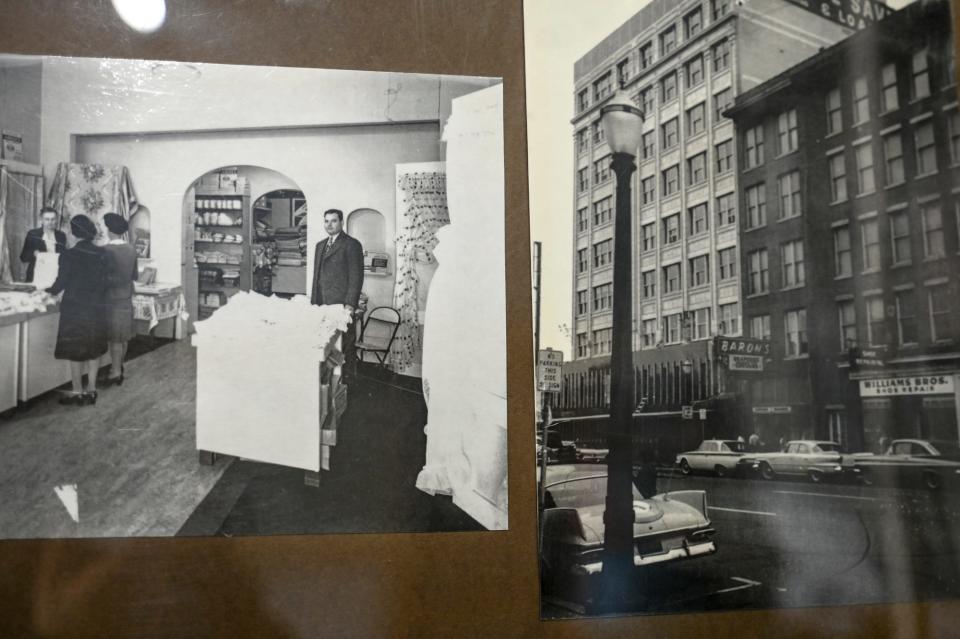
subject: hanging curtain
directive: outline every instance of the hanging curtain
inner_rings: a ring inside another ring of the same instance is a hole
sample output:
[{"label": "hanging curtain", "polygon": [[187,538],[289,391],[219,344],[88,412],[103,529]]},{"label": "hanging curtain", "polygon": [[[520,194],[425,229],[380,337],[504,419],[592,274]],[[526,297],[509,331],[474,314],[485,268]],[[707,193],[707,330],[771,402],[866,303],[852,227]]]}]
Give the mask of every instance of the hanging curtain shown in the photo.
[{"label": "hanging curtain", "polygon": [[402,211],[396,243],[397,261],[394,306],[399,312],[401,320],[390,354],[390,362],[395,371],[400,372],[419,363],[422,349],[421,302],[420,280],[418,265],[435,265],[433,250],[437,244],[436,232],[449,223],[446,195],[446,178],[442,172],[417,172],[399,176],[399,186],[403,194]]},{"label": "hanging curtain", "polygon": [[0,282],[22,281],[25,275],[26,267],[17,259],[28,230],[38,225],[38,217],[43,191],[43,181],[42,176],[11,171],[8,166],[0,166]]},{"label": "hanging curtain", "polygon": [[60,163],[45,203],[60,212],[59,225],[63,230],[68,227],[70,219],[75,215],[82,214],[88,216],[97,225],[98,231],[97,243],[105,243],[107,239],[105,228],[102,223],[103,214],[112,212],[122,216],[127,221],[139,206],[130,175],[126,167],[95,164]]}]

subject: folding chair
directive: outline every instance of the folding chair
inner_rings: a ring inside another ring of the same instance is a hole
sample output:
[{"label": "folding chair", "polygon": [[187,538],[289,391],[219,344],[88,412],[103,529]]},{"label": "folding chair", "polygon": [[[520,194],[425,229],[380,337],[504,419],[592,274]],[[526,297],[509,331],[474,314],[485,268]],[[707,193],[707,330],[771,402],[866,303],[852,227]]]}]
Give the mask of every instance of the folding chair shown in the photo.
[{"label": "folding chair", "polygon": [[382,368],[386,368],[386,361],[400,323],[400,313],[392,307],[376,307],[368,313],[363,323],[360,336],[355,346],[357,351],[358,361],[363,362],[365,354],[369,352],[375,356]]}]

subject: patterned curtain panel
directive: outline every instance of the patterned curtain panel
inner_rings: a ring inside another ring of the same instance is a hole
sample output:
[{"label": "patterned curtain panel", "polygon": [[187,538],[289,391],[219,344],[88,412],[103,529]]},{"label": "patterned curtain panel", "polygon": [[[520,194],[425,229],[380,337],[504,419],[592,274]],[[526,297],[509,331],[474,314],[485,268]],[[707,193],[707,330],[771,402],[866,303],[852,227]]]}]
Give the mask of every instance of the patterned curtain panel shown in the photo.
[{"label": "patterned curtain panel", "polygon": [[91,218],[98,227],[99,233],[96,242],[100,244],[107,242],[106,230],[102,223],[103,214],[112,212],[120,215],[128,220],[138,207],[137,199],[129,172],[126,167],[95,164],[60,163],[47,198],[47,205],[56,209],[60,215],[60,229],[68,230],[70,218],[81,213]]},{"label": "patterned curtain panel", "polygon": [[38,215],[43,195],[43,180],[42,176],[13,172],[6,166],[0,168],[0,281],[22,281],[25,276],[26,267],[18,259],[27,231],[38,225]]},{"label": "patterned curtain panel", "polygon": [[399,186],[403,193],[403,204],[402,219],[398,220],[399,231],[396,242],[397,260],[394,306],[400,313],[401,323],[390,352],[390,361],[395,371],[400,372],[419,362],[422,343],[422,329],[420,321],[420,279],[417,264],[435,264],[433,250],[437,244],[436,232],[450,222],[446,199],[446,178],[442,172],[404,174],[399,177]]}]

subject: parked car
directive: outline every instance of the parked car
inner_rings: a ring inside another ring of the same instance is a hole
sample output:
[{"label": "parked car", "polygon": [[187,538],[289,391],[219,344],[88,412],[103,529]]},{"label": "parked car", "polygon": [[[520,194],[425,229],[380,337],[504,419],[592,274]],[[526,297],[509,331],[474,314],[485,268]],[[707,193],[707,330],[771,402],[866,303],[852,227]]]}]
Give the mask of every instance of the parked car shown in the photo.
[{"label": "parked car", "polygon": [[782,452],[754,453],[743,456],[739,462],[741,468],[758,474],[763,478],[769,480],[779,475],[805,475],[815,482],[830,478],[838,478],[843,474],[842,457],[839,444],[831,441],[811,440],[794,440],[788,442]]},{"label": "parked car", "polygon": [[912,486],[919,485],[931,490],[938,490],[947,485],[956,485],[960,480],[960,462],[955,445],[918,439],[899,439],[893,441],[883,455],[864,455],[855,459],[852,472],[863,484],[891,483],[903,486]]},{"label": "parked car", "polygon": [[[572,463],[578,460],[579,456],[575,442],[561,439],[560,433],[553,429],[548,429],[547,434],[547,459],[548,463]],[[539,464],[543,444],[540,432],[536,435],[537,461]]]},{"label": "parked car", "polygon": [[[547,467],[545,481],[545,502],[542,514],[542,569],[545,580],[598,574],[601,570],[604,538],[604,515],[607,479],[606,466],[595,464],[567,464]],[[634,520],[634,566],[639,568],[709,555],[717,550],[711,538],[714,532],[707,514],[706,491],[698,490],[673,491],[644,498],[634,486],[633,494]]]},{"label": "parked car", "polygon": [[689,475],[695,471],[711,471],[722,477],[737,470],[739,461],[747,453],[745,442],[734,440],[704,440],[696,450],[684,452],[676,456],[676,462],[684,475]]}]

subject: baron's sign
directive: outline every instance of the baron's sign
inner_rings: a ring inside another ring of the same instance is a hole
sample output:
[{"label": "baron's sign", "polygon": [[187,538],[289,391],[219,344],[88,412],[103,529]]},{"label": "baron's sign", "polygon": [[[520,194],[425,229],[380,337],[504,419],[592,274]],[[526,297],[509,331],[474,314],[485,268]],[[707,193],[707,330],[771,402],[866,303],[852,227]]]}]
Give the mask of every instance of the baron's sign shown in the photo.
[{"label": "baron's sign", "polygon": [[715,337],[716,354],[720,356],[737,354],[740,355],[755,355],[768,356],[771,351],[771,343],[767,340],[763,340],[743,338]]},{"label": "baron's sign", "polygon": [[892,377],[885,378],[860,380],[860,391],[862,397],[878,397],[900,395],[919,395],[954,394],[954,381],[952,375],[920,375],[916,376]]},{"label": "baron's sign", "polygon": [[850,28],[860,30],[884,18],[894,11],[884,4],[873,0],[788,0],[789,2],[837,23]]}]

